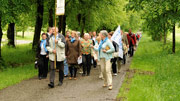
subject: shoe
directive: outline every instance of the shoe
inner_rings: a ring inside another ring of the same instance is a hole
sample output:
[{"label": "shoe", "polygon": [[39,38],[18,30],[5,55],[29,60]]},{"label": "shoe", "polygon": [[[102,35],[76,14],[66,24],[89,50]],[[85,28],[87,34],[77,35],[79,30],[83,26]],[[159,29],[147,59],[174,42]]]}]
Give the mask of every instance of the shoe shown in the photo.
[{"label": "shoe", "polygon": [[58,85],[58,86],[62,86],[63,84],[64,83],[60,81]]},{"label": "shoe", "polygon": [[68,77],[68,75],[64,75],[64,77]]},{"label": "shoe", "polygon": [[69,77],[69,80],[72,80],[72,77]]},{"label": "shoe", "polygon": [[42,77],[42,79],[46,79],[48,77]]},{"label": "shoe", "polygon": [[84,72],[79,72],[79,74],[82,74]]},{"label": "shoe", "polygon": [[113,90],[111,89],[113,88],[111,84],[108,89],[109,90]]},{"label": "shoe", "polygon": [[39,80],[43,79],[41,78],[43,77],[39,77]]},{"label": "shoe", "polygon": [[105,85],[104,83],[103,87],[107,87],[106,83]]},{"label": "shoe", "polygon": [[112,74],[115,76],[117,76],[117,73]]},{"label": "shoe", "polygon": [[52,82],[49,84],[47,85],[51,88],[54,88],[54,83]]},{"label": "shoe", "polygon": [[74,79],[75,80],[77,80],[76,76]]},{"label": "shoe", "polygon": [[87,74],[87,76],[90,76],[90,74]]},{"label": "shoe", "polygon": [[85,74],[82,74],[82,76],[85,76]]}]

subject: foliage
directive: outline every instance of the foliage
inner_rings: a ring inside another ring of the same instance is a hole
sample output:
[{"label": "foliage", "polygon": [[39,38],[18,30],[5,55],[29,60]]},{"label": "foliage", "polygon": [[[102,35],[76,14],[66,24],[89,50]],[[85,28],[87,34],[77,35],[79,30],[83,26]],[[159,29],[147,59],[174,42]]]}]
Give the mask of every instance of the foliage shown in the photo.
[{"label": "foliage", "polygon": [[[124,7],[127,2],[123,0],[115,0],[111,1],[107,0],[98,0],[100,1],[94,0],[74,0],[69,3],[66,8],[67,22],[67,24],[70,29],[79,30],[79,31],[82,29],[83,25],[83,16],[85,19],[85,30],[87,31],[91,31],[105,29],[109,31],[114,30],[119,25],[121,25],[123,29],[129,29],[129,27],[135,27],[132,29],[138,29],[141,23],[136,24],[138,23],[136,21],[141,22],[137,20],[140,19],[136,16],[138,16],[137,12],[136,14],[132,12],[130,13],[126,13],[126,10],[125,12]],[[137,24],[139,26],[133,26]]]},{"label": "foliage", "polygon": [[143,25],[143,30],[148,32],[152,37],[153,40],[160,40],[162,33],[167,33],[169,29],[170,31],[174,30],[172,29],[174,24],[180,21],[179,15],[180,9],[180,1],[178,0],[157,0],[153,1],[147,0],[130,0],[128,4],[127,5],[127,10],[140,11],[142,11],[142,15],[141,16],[145,21]]}]

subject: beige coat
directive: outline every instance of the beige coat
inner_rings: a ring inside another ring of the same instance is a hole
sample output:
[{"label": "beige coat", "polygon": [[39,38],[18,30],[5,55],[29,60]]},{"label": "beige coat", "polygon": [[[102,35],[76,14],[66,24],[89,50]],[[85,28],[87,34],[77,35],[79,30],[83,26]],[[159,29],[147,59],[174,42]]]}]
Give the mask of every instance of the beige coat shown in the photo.
[{"label": "beige coat", "polygon": [[126,46],[129,45],[127,37],[127,36],[124,32],[122,39],[123,39]]},{"label": "beige coat", "polygon": [[[58,43],[56,45],[56,51],[57,57],[57,61],[60,62],[65,60],[65,39],[63,35],[61,34],[59,34],[58,37],[57,41],[58,39]],[[55,48],[54,49],[54,44],[53,35],[52,35],[47,43],[47,49],[49,52],[49,59],[50,61],[54,61],[55,57],[55,53],[54,55],[53,51]]]}]

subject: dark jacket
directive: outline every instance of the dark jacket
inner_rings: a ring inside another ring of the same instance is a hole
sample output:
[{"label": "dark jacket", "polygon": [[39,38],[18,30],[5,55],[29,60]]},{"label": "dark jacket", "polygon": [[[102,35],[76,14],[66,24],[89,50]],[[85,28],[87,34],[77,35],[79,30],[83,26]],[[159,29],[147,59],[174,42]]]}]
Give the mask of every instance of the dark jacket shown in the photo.
[{"label": "dark jacket", "polygon": [[81,44],[79,40],[75,40],[72,44],[70,40],[67,40],[65,50],[65,55],[68,57],[66,57],[68,65],[69,64],[78,64],[78,61],[77,63],[78,58],[81,54]]},{"label": "dark jacket", "polygon": [[[36,58],[40,58],[41,47],[40,46],[41,41],[39,41],[38,44],[36,51]],[[48,56],[48,51],[47,54]]]}]

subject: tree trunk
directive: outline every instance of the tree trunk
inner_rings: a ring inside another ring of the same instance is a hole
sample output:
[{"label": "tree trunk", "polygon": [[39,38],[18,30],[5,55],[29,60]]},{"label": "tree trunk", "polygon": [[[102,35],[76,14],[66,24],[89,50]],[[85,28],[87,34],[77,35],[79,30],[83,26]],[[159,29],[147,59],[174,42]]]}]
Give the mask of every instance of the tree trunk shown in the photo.
[{"label": "tree trunk", "polygon": [[58,17],[58,21],[59,19],[58,24],[59,34],[62,30],[62,19],[63,19],[62,15]]},{"label": "tree trunk", "polygon": [[66,29],[66,15],[63,15],[62,24],[62,33],[65,37]]},{"label": "tree trunk", "polygon": [[[2,27],[1,27],[1,16],[0,16],[0,60],[2,60],[2,55],[1,55],[1,42],[2,42],[3,31],[2,31]],[[1,61],[0,62],[1,62]]]},{"label": "tree trunk", "polygon": [[36,49],[36,48],[38,44],[38,42],[40,39],[41,30],[43,21],[43,9],[44,11],[43,4],[43,0],[37,0],[37,9],[36,22],[34,36],[33,40],[33,44],[32,49]]},{"label": "tree trunk", "polygon": [[172,48],[172,52],[175,53],[175,27],[176,27],[174,23],[173,28],[173,34],[172,35],[173,43],[172,46],[173,44]]},{"label": "tree trunk", "polygon": [[162,41],[162,33],[160,33],[160,41]]},{"label": "tree trunk", "polygon": [[49,27],[53,27],[53,9],[52,6],[49,10]]},{"label": "tree trunk", "polygon": [[[164,45],[166,45],[167,34],[166,29],[166,22],[163,24],[164,28]],[[166,16],[166,14],[163,14],[164,19]]]},{"label": "tree trunk", "polygon": [[167,36],[166,28],[166,24],[164,24],[164,46],[166,44]]},{"label": "tree trunk", "polygon": [[23,29],[22,34],[22,38],[24,38],[24,34],[25,32]]},{"label": "tree trunk", "polygon": [[62,15],[60,16],[59,17],[58,27],[60,34],[61,32],[62,30],[62,34],[65,35],[66,27],[66,15]]},{"label": "tree trunk", "polygon": [[84,31],[85,27],[85,20],[86,22],[85,16],[83,16],[82,20],[82,24],[81,37],[85,36],[84,35]]},{"label": "tree trunk", "polygon": [[164,33],[164,45],[166,45],[167,35],[165,30]]},{"label": "tree trunk", "polygon": [[7,35],[8,41],[8,46],[12,46],[15,47],[15,41],[14,43],[15,39],[14,36],[15,38],[15,23],[11,23],[9,24],[8,25]]}]

